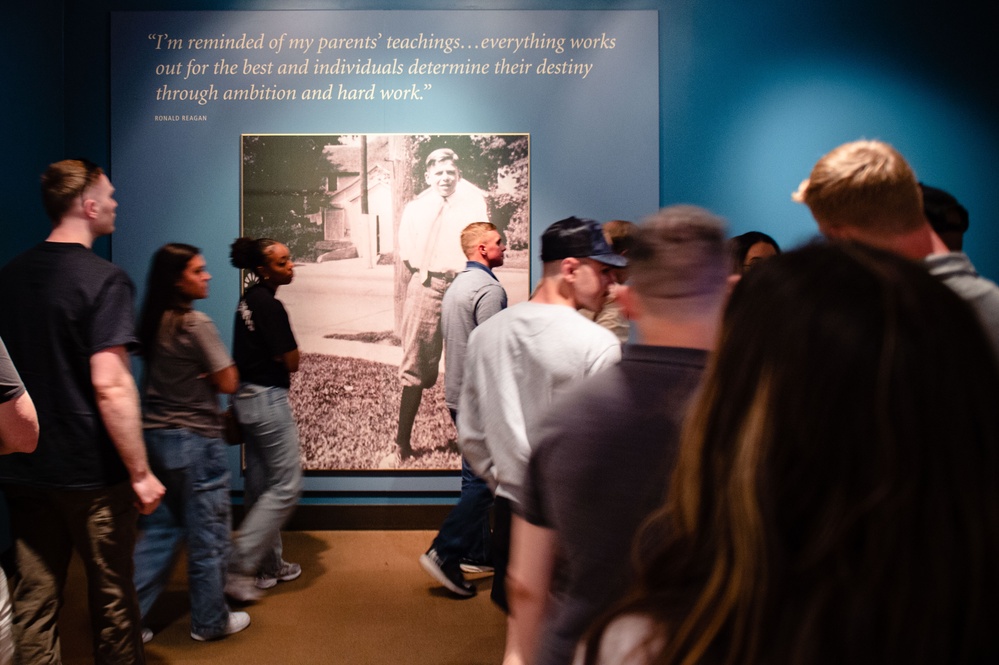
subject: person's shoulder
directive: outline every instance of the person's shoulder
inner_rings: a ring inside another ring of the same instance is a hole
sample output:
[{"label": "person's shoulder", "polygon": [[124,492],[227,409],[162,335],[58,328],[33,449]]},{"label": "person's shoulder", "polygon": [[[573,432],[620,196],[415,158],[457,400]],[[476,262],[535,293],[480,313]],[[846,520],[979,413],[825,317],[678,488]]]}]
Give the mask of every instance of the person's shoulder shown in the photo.
[{"label": "person's shoulder", "polygon": [[[620,616],[607,625],[600,639],[597,661],[598,665],[645,665],[652,662],[664,645],[663,637],[657,633],[658,624],[645,615],[631,613]],[[575,660],[576,665],[583,664],[582,651],[580,649]]]},{"label": "person's shoulder", "polygon": [[610,347],[620,347],[621,343],[615,335],[607,329],[584,316],[580,312],[576,311],[574,316],[566,319],[567,323],[572,327],[580,342],[595,347],[602,349]]},{"label": "person's shoulder", "polygon": [[276,301],[276,297],[272,291],[260,283],[257,283],[248,288],[244,293],[243,298],[248,302],[265,302]]},{"label": "person's shoulder", "polygon": [[205,313],[195,309],[190,309],[185,315],[184,324],[190,328],[197,328],[210,326],[214,327],[214,321]]},{"label": "person's shoulder", "polygon": [[514,311],[519,305],[506,308],[498,312],[484,321],[474,328],[472,335],[478,333],[478,336],[484,336],[501,331],[519,316],[520,311]]},{"label": "person's shoulder", "polygon": [[480,188],[466,179],[462,178],[458,182],[455,187],[455,191],[453,196],[463,199],[467,199],[480,201],[485,199],[485,192]]}]

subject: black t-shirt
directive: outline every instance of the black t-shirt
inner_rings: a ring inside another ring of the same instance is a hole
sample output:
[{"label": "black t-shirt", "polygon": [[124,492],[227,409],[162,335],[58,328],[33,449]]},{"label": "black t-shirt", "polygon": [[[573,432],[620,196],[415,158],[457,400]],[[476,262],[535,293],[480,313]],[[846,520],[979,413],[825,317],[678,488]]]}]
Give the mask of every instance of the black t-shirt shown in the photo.
[{"label": "black t-shirt", "polygon": [[0,480],[37,486],[78,489],[97,489],[121,482],[129,476],[107,433],[97,407],[89,363],[95,353],[118,346],[135,347],[133,306],[134,288],[126,273],[80,244],[43,242],[14,259],[0,271],[0,291],[5,297],[5,313],[0,319],[0,334],[35,405],[40,425],[39,442],[35,453],[6,455],[0,458]]},{"label": "black t-shirt", "polygon": [[621,363],[581,381],[555,401],[536,431],[536,445],[527,468],[523,508],[526,521],[553,530],[564,557],[558,569],[558,590],[547,617],[536,660],[540,664],[571,662],[574,649],[585,630],[596,617],[624,595],[632,581],[631,546],[640,523],[665,498],[668,477],[678,449],[681,425],[708,358],[705,350],[625,344]]},{"label": "black t-shirt", "polygon": [[283,362],[276,359],[297,348],[297,343],[291,328],[287,313],[282,303],[276,299],[273,290],[262,284],[256,284],[246,291],[237,308],[234,326],[233,355],[241,381],[264,386],[290,387],[290,375]]}]

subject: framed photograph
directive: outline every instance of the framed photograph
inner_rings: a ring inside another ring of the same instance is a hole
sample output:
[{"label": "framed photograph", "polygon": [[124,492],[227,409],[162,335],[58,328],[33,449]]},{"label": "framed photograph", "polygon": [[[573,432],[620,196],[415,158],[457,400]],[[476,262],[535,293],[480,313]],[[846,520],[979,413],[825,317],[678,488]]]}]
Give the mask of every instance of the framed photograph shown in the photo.
[{"label": "framed photograph", "polygon": [[[241,136],[241,232],[243,236],[272,238],[289,246],[295,263],[295,279],[277,293],[289,314],[301,354],[300,370],[292,375],[290,397],[301,440],[304,470],[315,473],[378,470],[380,460],[393,451],[401,421],[412,420],[411,456],[403,461],[398,471],[459,470],[457,435],[444,399],[445,356],[434,347],[440,325],[439,308],[416,302],[410,282],[445,285],[465,267],[459,232],[471,222],[493,222],[507,243],[504,265],[494,269],[512,305],[530,296],[530,139],[528,134],[416,134],[312,135],[246,134]],[[404,385],[422,388],[415,420],[399,413]],[[255,276],[243,273],[244,289]]]}]

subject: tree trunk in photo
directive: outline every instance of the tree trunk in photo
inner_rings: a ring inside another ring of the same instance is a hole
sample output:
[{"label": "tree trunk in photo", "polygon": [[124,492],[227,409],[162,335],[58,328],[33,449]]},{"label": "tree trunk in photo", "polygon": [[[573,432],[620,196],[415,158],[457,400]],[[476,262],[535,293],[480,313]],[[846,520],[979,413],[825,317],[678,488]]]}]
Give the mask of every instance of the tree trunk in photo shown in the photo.
[{"label": "tree trunk in photo", "polygon": [[399,229],[403,208],[413,198],[414,190],[411,174],[414,156],[413,143],[410,136],[390,135],[389,140],[389,155],[392,171],[394,220],[392,220],[393,236],[397,239],[394,260],[395,271],[394,290],[394,331],[397,336],[401,336],[401,327],[404,302],[409,281],[412,275],[409,269],[402,262],[398,248]]}]

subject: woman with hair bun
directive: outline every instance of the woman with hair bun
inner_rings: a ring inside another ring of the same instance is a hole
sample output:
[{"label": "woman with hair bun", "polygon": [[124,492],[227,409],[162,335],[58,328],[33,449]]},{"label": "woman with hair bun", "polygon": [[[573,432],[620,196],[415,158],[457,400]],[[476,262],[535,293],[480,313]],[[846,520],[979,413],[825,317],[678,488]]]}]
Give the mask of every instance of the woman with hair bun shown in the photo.
[{"label": "woman with hair bun", "polygon": [[[171,242],[158,250],[152,260],[138,331],[145,363],[143,427],[150,465],[167,490],[160,505],[151,515],[139,517],[140,534],[135,547],[135,583],[141,614],[144,619],[166,584],[182,540],[187,542],[192,638],[199,641],[219,639],[248,627],[251,618],[244,612],[231,612],[223,596],[231,534],[229,469],[226,443],[222,439],[218,393],[234,393],[238,384],[237,370],[210,317],[193,309],[192,301],[207,298],[210,277],[204,258],[195,246]],[[141,631],[144,643],[153,637],[148,626]]]},{"label": "woman with hair bun", "polygon": [[769,259],[742,276],[727,307],[719,347],[685,429],[665,508],[650,521],[637,542],[642,580],[633,597],[594,629],[577,661],[589,665],[703,664],[970,664],[999,662],[999,370],[989,342],[970,306],[918,264],[874,249],[838,244],[813,246]]},{"label": "woman with hair bun", "polygon": [[273,587],[279,582],[296,579],[301,573],[300,564],[283,561],[280,531],[292,514],[302,491],[302,476],[298,433],[288,399],[290,376],[299,367],[299,351],[285,308],[275,295],[280,286],[290,284],[293,278],[293,263],[287,246],[273,239],[240,237],[231,244],[231,262],[234,267],[252,272],[258,281],[247,289],[239,302],[235,316],[233,352],[242,383],[234,397],[235,411],[244,435],[246,462],[244,504],[246,512],[233,545],[225,594],[244,603],[260,599],[260,590]]}]

